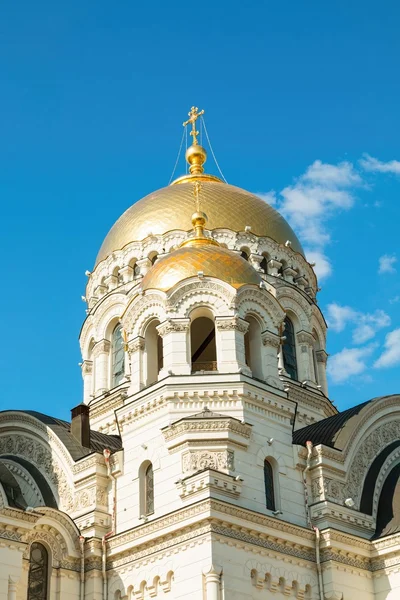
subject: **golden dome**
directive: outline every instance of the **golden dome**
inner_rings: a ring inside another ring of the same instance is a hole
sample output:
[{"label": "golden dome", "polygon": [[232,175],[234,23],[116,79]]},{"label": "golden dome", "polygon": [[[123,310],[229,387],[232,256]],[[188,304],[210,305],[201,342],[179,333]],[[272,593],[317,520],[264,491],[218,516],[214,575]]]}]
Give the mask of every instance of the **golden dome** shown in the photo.
[{"label": "golden dome", "polygon": [[222,247],[206,242],[200,243],[199,238],[196,242],[192,245],[186,245],[176,250],[166,257],[161,257],[143,278],[141,286],[143,291],[150,289],[155,289],[163,291],[167,291],[179,282],[191,277],[197,277],[199,272],[203,273],[204,277],[214,277],[226,282],[236,288],[249,284],[259,285],[262,280],[260,276],[250,264],[238,254]]},{"label": "golden dome", "polygon": [[163,234],[173,230],[190,231],[191,216],[194,208],[193,189],[193,182],[197,180],[202,181],[201,194],[201,208],[208,216],[207,230],[223,228],[239,232],[250,226],[252,233],[258,236],[268,237],[283,245],[290,239],[292,250],[305,255],[300,243],[290,226],[277,211],[256,195],[237,187],[223,183],[213,176],[198,174],[181,177],[174,184],[156,191],[135,203],[118,219],[104,240],[96,260],[96,265],[114,251],[119,250],[131,242],[143,240],[151,234]]}]

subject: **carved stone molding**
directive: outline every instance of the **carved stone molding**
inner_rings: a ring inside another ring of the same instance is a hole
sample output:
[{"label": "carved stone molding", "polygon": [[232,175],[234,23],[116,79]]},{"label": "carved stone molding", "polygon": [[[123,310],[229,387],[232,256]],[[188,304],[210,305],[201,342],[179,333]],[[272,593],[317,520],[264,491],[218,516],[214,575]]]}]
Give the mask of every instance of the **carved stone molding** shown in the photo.
[{"label": "carved stone molding", "polygon": [[157,328],[159,335],[162,337],[172,332],[176,333],[183,332],[187,332],[190,327],[190,319],[181,319],[177,320],[168,320],[160,324]]},{"label": "carved stone molding", "polygon": [[316,340],[315,339],[312,334],[306,331],[302,330],[303,331],[299,331],[296,335],[298,343],[303,344],[305,344],[309,346],[314,346]]},{"label": "carved stone molding", "polygon": [[326,364],[328,360],[328,355],[326,351],[324,350],[317,350],[315,354],[316,354],[316,358],[317,362]]},{"label": "carved stone molding", "polygon": [[111,346],[111,344],[109,340],[103,339],[99,341],[98,341],[93,348],[93,356],[96,357],[103,353],[109,353]]},{"label": "carved stone molding", "polygon": [[189,283],[183,285],[169,295],[168,300],[168,304],[172,309],[177,310],[182,301],[186,298],[198,292],[207,291],[215,296],[217,296],[223,300],[224,304],[230,306],[235,296],[235,292],[229,290],[230,287],[227,283],[226,286],[219,283],[211,281],[197,281]]},{"label": "carved stone molding", "polygon": [[225,318],[216,319],[215,325],[219,331],[238,331],[244,334],[248,331],[249,323],[239,317],[232,317],[234,318],[223,319]]},{"label": "carved stone molding", "polygon": [[167,442],[171,441],[178,437],[186,434],[204,432],[213,432],[218,438],[218,432],[230,431],[239,435],[247,439],[249,439],[251,435],[251,425],[237,421],[237,420],[227,417],[229,418],[213,419],[198,419],[200,420],[191,419],[183,420],[171,425],[163,430],[164,437]]},{"label": "carved stone molding", "polygon": [[234,452],[229,450],[217,451],[198,450],[196,451],[191,451],[187,452],[182,455],[182,473],[195,472],[207,469],[213,469],[217,471],[234,471]]},{"label": "carved stone molding", "polygon": [[83,376],[90,374],[92,374],[93,370],[93,361],[89,360],[84,360],[81,367]]},{"label": "carved stone molding", "polygon": [[128,353],[131,354],[136,352],[140,350],[143,351],[145,348],[145,341],[143,337],[138,336],[138,337],[128,341]]},{"label": "carved stone molding", "polygon": [[245,573],[250,575],[252,584],[259,590],[267,590],[273,593],[279,592],[286,596],[290,596],[300,600],[313,597],[317,586],[317,581],[314,576],[297,573],[284,567],[278,567],[268,564],[263,564],[255,560],[249,560],[245,566]]},{"label": "carved stone molding", "polygon": [[281,341],[279,336],[273,333],[268,331],[264,331],[261,335],[263,345],[266,346],[271,346],[279,350],[281,342]]}]

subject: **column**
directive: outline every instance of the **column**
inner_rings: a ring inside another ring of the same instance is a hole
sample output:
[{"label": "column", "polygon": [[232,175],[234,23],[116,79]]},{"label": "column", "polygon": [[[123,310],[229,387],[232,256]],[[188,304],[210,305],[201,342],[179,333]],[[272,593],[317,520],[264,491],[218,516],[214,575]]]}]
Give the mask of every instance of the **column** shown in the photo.
[{"label": "column", "polygon": [[139,270],[139,274],[143,277],[148,271],[152,266],[152,262],[147,258],[143,258],[145,259],[138,260],[136,264]]},{"label": "column", "polygon": [[138,336],[135,338],[128,341],[128,353],[130,360],[130,370],[131,386],[130,388],[133,393],[140,391],[144,387],[143,366],[145,344],[144,337]]},{"label": "column", "polygon": [[283,275],[285,280],[293,284],[294,282],[294,278],[297,274],[297,270],[296,272],[292,267],[286,267],[283,271]]},{"label": "column", "polygon": [[267,264],[268,266],[268,274],[274,276],[278,276],[279,272],[279,270],[282,266],[282,263],[275,259],[270,259]]},{"label": "column", "polygon": [[130,265],[126,265],[119,270],[119,273],[121,276],[124,284],[133,280],[134,270]]},{"label": "column", "polygon": [[256,271],[262,271],[260,264],[262,261],[264,257],[261,255],[255,253],[251,253],[249,257],[249,261]]},{"label": "column", "polygon": [[94,386],[94,395],[97,396],[103,394],[109,387],[109,360],[111,344],[108,340],[104,339],[96,343],[93,349],[93,355],[95,367],[94,372],[95,385]]},{"label": "column", "polygon": [[17,600],[17,581],[9,575],[8,582],[8,599],[6,600]]},{"label": "column", "polygon": [[263,376],[266,382],[272,386],[283,389],[283,384],[279,378],[278,367],[278,355],[280,348],[280,336],[268,331],[264,331],[261,336],[263,347]]},{"label": "column", "polygon": [[249,326],[248,322],[236,316],[225,318],[217,318],[215,322],[216,330],[217,366],[219,373],[230,373],[241,372],[251,376],[251,371],[245,361],[245,354],[244,335],[247,331]]},{"label": "column", "polygon": [[108,275],[104,280],[104,283],[107,287],[109,292],[110,291],[111,291],[117,287],[118,287],[118,278],[116,275],[110,274],[112,275]]},{"label": "column", "polygon": [[93,395],[93,361],[88,360],[84,360],[81,366],[83,381],[83,400],[85,404],[89,403]]},{"label": "column", "polygon": [[318,382],[324,394],[328,397],[328,389],[326,372],[326,368],[328,357],[328,355],[325,350],[321,349],[321,350],[316,351],[316,359],[318,374]]},{"label": "column", "polygon": [[163,339],[163,367],[158,376],[162,378],[171,374],[178,375],[186,375],[191,373],[190,340],[189,341],[190,319],[185,318],[179,319],[170,319],[160,324],[157,328],[158,333]]},{"label": "column", "polygon": [[315,340],[311,333],[305,331],[301,331],[295,334],[300,352],[297,357],[299,381],[316,382],[316,377],[314,373],[314,366],[313,353]]},{"label": "column", "polygon": [[219,567],[215,567],[211,565],[203,569],[203,573],[205,580],[206,596],[207,600],[220,600],[221,574],[223,570]]}]

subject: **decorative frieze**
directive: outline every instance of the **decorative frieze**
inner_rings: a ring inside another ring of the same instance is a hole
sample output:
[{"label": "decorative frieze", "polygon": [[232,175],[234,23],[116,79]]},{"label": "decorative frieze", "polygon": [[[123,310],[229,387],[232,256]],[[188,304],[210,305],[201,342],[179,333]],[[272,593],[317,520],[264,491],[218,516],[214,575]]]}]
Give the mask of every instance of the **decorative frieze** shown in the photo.
[{"label": "decorative frieze", "polygon": [[219,451],[198,450],[186,452],[182,456],[182,469],[183,473],[202,471],[206,469],[212,469],[218,471],[225,471],[229,472],[234,471],[234,452],[229,450]]},{"label": "decorative frieze", "polygon": [[109,353],[111,345],[110,341],[105,339],[101,339],[103,340],[98,341],[93,348],[93,355],[95,358],[104,353]]},{"label": "decorative frieze", "polygon": [[271,346],[274,348],[278,351],[280,347],[281,341],[279,336],[269,331],[264,331],[261,335],[263,345],[266,346]]},{"label": "decorative frieze", "polygon": [[169,320],[165,321],[158,326],[157,330],[160,336],[163,337],[168,334],[172,332],[176,333],[187,332],[190,327],[190,319],[180,319],[178,320]]}]

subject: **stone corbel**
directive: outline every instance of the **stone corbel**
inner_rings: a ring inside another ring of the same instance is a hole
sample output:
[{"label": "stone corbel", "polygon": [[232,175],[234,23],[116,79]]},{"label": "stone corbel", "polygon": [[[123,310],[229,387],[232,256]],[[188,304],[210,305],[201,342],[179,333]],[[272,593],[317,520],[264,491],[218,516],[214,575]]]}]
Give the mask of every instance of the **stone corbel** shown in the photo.
[{"label": "stone corbel", "polygon": [[264,258],[264,256],[259,254],[251,253],[249,257],[249,261],[256,271],[262,271],[261,264],[261,263]]},{"label": "stone corbel", "polygon": [[108,275],[104,280],[104,283],[107,287],[109,291],[113,290],[114,289],[118,286],[118,276],[111,274],[112,275]]},{"label": "stone corbel", "polygon": [[283,270],[284,279],[290,283],[294,283],[294,278],[297,274],[297,270],[296,272],[292,267],[288,267]]},{"label": "stone corbel", "polygon": [[266,346],[271,346],[277,350],[278,352],[279,350],[281,341],[279,335],[273,333],[268,331],[264,331],[261,335],[263,345]]},{"label": "stone corbel", "polygon": [[325,600],[343,600],[344,597],[342,592],[338,592],[332,591],[333,592],[328,592],[328,593],[324,595]]}]

